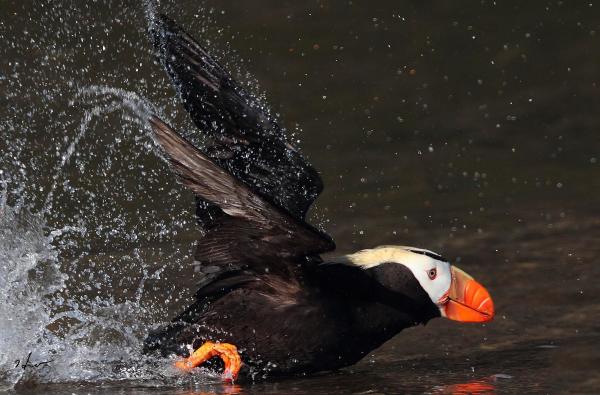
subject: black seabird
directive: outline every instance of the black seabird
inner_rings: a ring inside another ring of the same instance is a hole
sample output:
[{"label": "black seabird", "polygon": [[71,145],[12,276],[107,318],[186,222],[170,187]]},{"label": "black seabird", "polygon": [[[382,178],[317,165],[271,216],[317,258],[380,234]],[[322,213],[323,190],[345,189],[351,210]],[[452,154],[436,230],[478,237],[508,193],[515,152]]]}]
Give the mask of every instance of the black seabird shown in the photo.
[{"label": "black seabird", "polygon": [[213,142],[209,149],[201,151],[156,116],[149,117],[154,136],[181,182],[196,194],[198,222],[204,234],[198,242],[195,258],[204,275],[193,303],[169,324],[152,332],[145,341],[145,351],[179,355],[178,367],[189,370],[217,356],[225,363],[224,378],[234,379],[239,373],[297,374],[337,369],[354,363],[405,328],[428,322],[432,318],[443,316],[457,321],[482,322],[492,319],[494,312],[493,302],[484,287],[436,253],[418,248],[399,246],[382,246],[323,261],[319,254],[335,250],[331,237],[305,222],[306,212],[323,188],[319,175],[287,140],[281,127],[193,38],[165,16],[157,16],[151,31],[161,60],[193,122]]}]

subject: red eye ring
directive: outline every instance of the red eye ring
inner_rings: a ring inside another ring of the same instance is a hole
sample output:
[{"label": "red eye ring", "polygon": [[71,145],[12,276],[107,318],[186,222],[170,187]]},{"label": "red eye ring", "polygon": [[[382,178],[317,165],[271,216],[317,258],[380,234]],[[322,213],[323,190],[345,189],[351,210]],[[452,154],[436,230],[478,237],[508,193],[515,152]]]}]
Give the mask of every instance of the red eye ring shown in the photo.
[{"label": "red eye ring", "polygon": [[430,280],[434,280],[437,276],[437,270],[436,268],[432,268],[427,271],[428,276]]}]

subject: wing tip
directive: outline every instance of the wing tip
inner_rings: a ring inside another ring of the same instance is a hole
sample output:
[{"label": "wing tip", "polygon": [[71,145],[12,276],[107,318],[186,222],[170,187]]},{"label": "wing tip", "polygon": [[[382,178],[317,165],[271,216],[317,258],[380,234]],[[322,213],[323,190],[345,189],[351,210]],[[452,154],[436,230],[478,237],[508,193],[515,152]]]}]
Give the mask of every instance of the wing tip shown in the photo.
[{"label": "wing tip", "polygon": [[148,116],[147,121],[150,125],[152,130],[152,137],[154,141],[158,143],[164,149],[165,138],[169,136],[173,136],[175,133],[172,128],[156,115],[152,114]]},{"label": "wing tip", "polygon": [[150,18],[149,29],[149,34],[153,45],[155,49],[162,53],[164,49],[164,45],[167,32],[175,32],[174,28],[177,26],[174,21],[162,13],[153,13]]},{"label": "wing tip", "polygon": [[147,120],[152,130],[152,139],[159,148],[162,154],[163,158],[170,162],[172,166],[175,165],[175,172],[181,176],[181,169],[189,167],[191,162],[201,160],[206,160],[205,156],[197,148],[178,133],[159,117],[152,113]]},{"label": "wing tip", "polygon": [[155,114],[150,114],[147,119],[148,123],[150,124],[152,128],[155,132],[167,126],[166,123]]}]

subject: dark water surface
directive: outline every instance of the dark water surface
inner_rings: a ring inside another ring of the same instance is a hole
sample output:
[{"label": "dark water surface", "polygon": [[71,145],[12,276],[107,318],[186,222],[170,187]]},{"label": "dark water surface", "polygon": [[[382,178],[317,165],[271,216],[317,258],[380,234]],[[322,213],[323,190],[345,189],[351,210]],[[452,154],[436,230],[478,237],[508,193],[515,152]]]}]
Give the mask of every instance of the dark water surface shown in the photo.
[{"label": "dark water surface", "polygon": [[[116,2],[9,1],[0,2],[0,284],[0,388],[26,393],[133,393],[137,394],[264,393],[525,393],[600,392],[600,264],[600,4],[593,2],[534,1],[530,2],[282,1],[223,2],[163,1],[159,8],[187,28],[258,94],[262,95],[321,173],[326,187],[310,217],[333,236],[341,253],[382,244],[416,245],[438,251],[486,285],[496,303],[497,319],[485,325],[462,325],[440,319],[402,333],[353,367],[338,372],[266,382],[223,385],[214,377],[188,378],[169,371],[169,361],[145,361],[138,350],[149,325],[166,320],[191,300],[195,279],[190,263],[195,237],[193,196],[175,182],[166,165],[158,159],[138,115],[143,111],[157,111],[193,139],[194,130],[154,55],[146,34],[146,3]],[[31,352],[34,361],[52,360],[49,366],[20,371],[13,362]]]}]

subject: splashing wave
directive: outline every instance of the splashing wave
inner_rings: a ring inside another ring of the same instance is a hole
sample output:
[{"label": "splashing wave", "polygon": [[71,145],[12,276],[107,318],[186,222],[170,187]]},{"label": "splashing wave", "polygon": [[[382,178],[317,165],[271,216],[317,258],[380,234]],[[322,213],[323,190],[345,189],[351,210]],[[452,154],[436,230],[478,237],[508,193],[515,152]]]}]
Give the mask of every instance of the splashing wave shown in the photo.
[{"label": "splashing wave", "polygon": [[[69,175],[66,170],[74,156],[81,156],[77,146],[92,129],[93,119],[115,112],[122,112],[125,120],[141,130],[149,113],[156,111],[149,102],[133,93],[109,87],[94,86],[79,90],[77,97],[84,97],[91,110],[86,110],[74,138],[70,140],[54,167],[50,188],[45,197],[41,210],[32,209],[21,199],[10,198],[21,195],[24,186],[13,181],[25,179],[11,176],[5,171],[0,174],[0,290],[0,390],[40,383],[134,381],[149,385],[172,384],[187,380],[171,367],[171,361],[143,355],[141,343],[156,318],[168,316],[163,295],[170,292],[154,292],[161,283],[166,261],[181,267],[180,261],[188,259],[186,252],[158,247],[119,249],[95,252],[87,240],[96,237],[104,247],[115,239],[135,240],[142,233],[124,227],[110,233],[110,240],[94,229],[94,219],[85,217],[90,207],[77,207],[77,202],[72,202],[79,221],[68,221],[57,203],[60,193],[64,195]],[[156,224],[165,230],[178,224],[162,222]],[[135,138],[142,144],[148,143],[144,132]],[[13,163],[12,168],[24,168],[24,163]],[[210,374],[192,380],[211,379]],[[119,198],[109,194],[105,198]],[[60,221],[55,220],[58,211]]]}]

